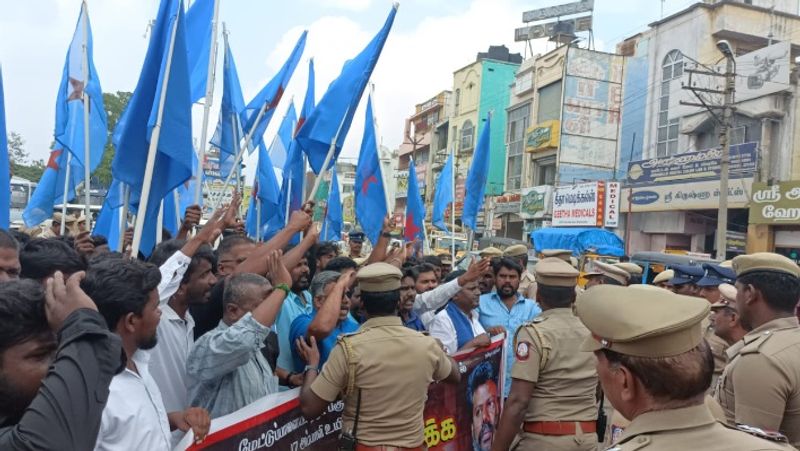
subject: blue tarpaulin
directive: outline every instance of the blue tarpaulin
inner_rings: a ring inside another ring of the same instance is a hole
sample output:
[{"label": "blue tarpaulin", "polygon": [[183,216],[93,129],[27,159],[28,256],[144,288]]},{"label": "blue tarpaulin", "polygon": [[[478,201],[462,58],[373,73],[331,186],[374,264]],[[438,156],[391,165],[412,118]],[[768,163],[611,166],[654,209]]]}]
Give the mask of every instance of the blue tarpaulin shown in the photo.
[{"label": "blue tarpaulin", "polygon": [[613,233],[603,229],[595,228],[543,228],[530,233],[534,248],[537,253],[547,249],[568,249],[572,251],[574,256],[578,256],[586,252],[591,251],[599,254],[619,257],[624,255],[624,245],[622,239]]}]

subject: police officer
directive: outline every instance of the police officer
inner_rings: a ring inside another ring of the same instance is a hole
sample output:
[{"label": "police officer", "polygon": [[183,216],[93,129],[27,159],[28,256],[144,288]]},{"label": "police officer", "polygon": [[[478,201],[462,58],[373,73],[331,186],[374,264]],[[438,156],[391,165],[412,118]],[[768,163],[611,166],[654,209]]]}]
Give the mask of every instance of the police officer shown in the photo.
[{"label": "police officer", "polygon": [[668,285],[670,280],[674,277],[674,270],[668,269],[657,274],[654,278],[652,282],[653,285],[660,288],[669,289]]},{"label": "police officer", "polygon": [[479,251],[480,258],[492,258],[490,259],[498,258],[503,256],[503,251],[497,248],[490,246]]},{"label": "police officer", "polygon": [[520,283],[518,292],[528,299],[535,299],[535,280],[533,275],[527,270],[528,258],[528,248],[524,245],[515,245],[508,247],[504,252],[502,256],[512,258],[518,261],[523,269],[520,279]]},{"label": "police officer", "polygon": [[743,326],[750,331],[743,338],[743,345],[724,371],[716,395],[725,412],[730,424],[742,423],[786,434],[794,446],[800,446],[800,357],[800,331],[794,309],[800,294],[800,267],[787,257],[771,253],[757,253],[735,257],[732,268],[736,271],[737,309]]},{"label": "police officer", "polygon": [[741,323],[741,317],[738,312],[736,301],[737,292],[736,288],[732,285],[725,283],[717,287],[720,293],[720,300],[710,306],[712,312],[711,319],[712,327],[716,335],[724,340],[729,346],[726,352],[729,361],[738,354],[739,349],[744,345],[742,339],[748,332]]},{"label": "police officer", "polygon": [[308,363],[300,398],[301,411],[308,418],[318,417],[330,404],[341,396],[345,404],[343,415],[343,443],[350,440],[357,442],[353,449],[364,451],[391,449],[417,451],[423,451],[423,411],[430,381],[459,382],[460,376],[457,365],[433,338],[405,327],[397,314],[397,305],[400,298],[400,282],[402,274],[398,268],[385,263],[376,263],[365,266],[357,274],[362,302],[368,318],[355,333],[340,337],[320,373],[318,366],[319,356],[315,340],[308,343],[298,340],[298,349]]},{"label": "police officer", "polygon": [[626,271],[629,275],[629,285],[636,284],[641,284],[642,280],[643,268],[636,263],[628,262],[621,262],[611,265]]},{"label": "police officer", "polygon": [[354,259],[362,257],[361,253],[363,244],[365,237],[365,235],[362,231],[353,231],[349,232],[348,236],[349,254],[349,258]]},{"label": "police officer", "polygon": [[629,273],[621,268],[612,265],[595,259],[592,263],[592,269],[586,273],[587,282],[585,287],[587,290],[595,286],[608,284],[620,286],[627,286],[630,278]]},{"label": "police officer", "polygon": [[689,265],[674,265],[672,268],[674,272],[674,276],[669,283],[675,293],[678,294],[690,296],[700,296],[700,289],[697,284],[705,275],[705,271],[702,267]]},{"label": "police officer", "polygon": [[534,271],[538,287],[536,296],[543,312],[532,321],[519,328],[515,338],[515,362],[512,368],[512,385],[492,447],[494,451],[507,450],[516,436],[515,450],[557,449],[562,450],[594,450],[597,446],[596,424],[597,414],[596,398],[597,376],[594,366],[594,359],[590,354],[579,352],[579,347],[590,334],[573,313],[572,308],[576,296],[575,289],[579,272],[561,259],[550,257],[538,262]]},{"label": "police officer", "polygon": [[[597,371],[603,390],[615,409],[631,421],[622,436],[610,450],[675,450],[694,449],[707,451],[770,450],[794,449],[785,443],[770,441],[751,435],[756,434],[766,438],[771,435],[750,427],[748,433],[728,428],[715,420],[704,401],[704,395],[711,382],[713,363],[701,324],[708,314],[710,306],[706,301],[643,285],[630,287],[602,286],[589,290],[580,296],[576,304],[577,316],[591,332],[581,349],[593,352],[597,358]],[[786,439],[774,434],[775,440]]]},{"label": "police officer", "polygon": [[553,257],[558,258],[568,263],[572,264],[571,261],[572,251],[565,249],[546,249],[542,250],[540,254],[542,258],[546,258]]}]

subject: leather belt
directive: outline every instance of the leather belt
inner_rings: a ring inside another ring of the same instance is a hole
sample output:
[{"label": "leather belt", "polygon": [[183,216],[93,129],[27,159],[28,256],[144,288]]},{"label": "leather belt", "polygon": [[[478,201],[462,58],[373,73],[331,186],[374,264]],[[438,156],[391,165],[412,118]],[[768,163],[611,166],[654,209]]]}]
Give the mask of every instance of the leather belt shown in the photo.
[{"label": "leather belt", "polygon": [[579,432],[576,425],[580,425],[580,433],[596,433],[596,421],[536,421],[532,422],[525,422],[523,428],[525,432],[543,435],[563,436],[564,435],[577,435]]},{"label": "leather belt", "polygon": [[404,447],[384,445],[372,446],[357,443],[354,451],[426,451],[427,448],[422,446],[414,447]]}]

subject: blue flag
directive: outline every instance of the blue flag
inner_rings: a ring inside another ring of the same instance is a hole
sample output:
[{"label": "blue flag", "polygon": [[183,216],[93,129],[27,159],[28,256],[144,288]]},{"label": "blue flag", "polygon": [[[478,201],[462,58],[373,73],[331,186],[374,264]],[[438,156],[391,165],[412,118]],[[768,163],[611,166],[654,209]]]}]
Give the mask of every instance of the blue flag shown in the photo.
[{"label": "blue flag", "polygon": [[226,42],[224,59],[223,82],[223,94],[220,109],[219,119],[215,133],[211,140],[211,145],[219,149],[219,157],[220,177],[225,179],[233,168],[233,162],[239,150],[240,143],[244,138],[241,122],[241,116],[245,107],[242,91],[233,55],[230,47]]},{"label": "blue flag", "polygon": [[452,185],[453,173],[453,156],[451,152],[439,176],[434,197],[432,220],[432,225],[443,231],[449,232],[445,222],[445,212],[449,204],[453,202],[453,189]]},{"label": "blue flag", "polygon": [[404,230],[404,237],[406,241],[410,241],[419,240],[424,243],[424,225],[425,207],[419,190],[415,167],[415,163],[412,159],[409,166],[406,216]]},{"label": "blue flag", "polygon": [[2,75],[2,71],[0,68],[0,228],[8,230],[10,219],[10,166],[8,154],[7,136],[6,127],[4,101],[4,93]]},{"label": "blue flag", "polygon": [[[253,197],[248,207],[246,226],[246,230],[249,236],[256,238],[260,235],[263,239],[264,231],[269,225],[272,218],[279,214],[280,194],[280,187],[275,172],[274,165],[264,144],[262,143],[259,150],[258,161],[254,184]],[[296,117],[294,108],[291,104],[281,124],[277,135],[272,147],[280,146],[284,147],[290,143]],[[256,206],[256,200],[261,201],[260,218]]]},{"label": "blue flag", "polygon": [[[50,156],[43,173],[23,213],[23,219],[27,227],[33,227],[52,217],[55,205],[63,203],[65,199],[64,194],[65,184],[68,191],[65,200],[69,201],[75,198],[75,187],[83,181],[83,168],[77,160],[68,158],[70,154],[59,148],[51,151]],[[66,183],[66,171],[68,160],[70,160],[69,183]]]},{"label": "blue flag", "polygon": [[315,76],[314,63],[313,58],[309,60],[307,88],[305,96],[295,128],[293,137],[295,137],[306,120],[313,112],[316,106],[315,89]]},{"label": "blue flag", "polygon": [[355,214],[358,222],[373,245],[377,242],[382,229],[384,219],[388,212],[375,132],[371,98],[368,98],[364,132],[356,169],[355,184]]},{"label": "blue flag", "polygon": [[[88,14],[83,6],[68,50],[56,101],[56,114],[54,138],[57,144],[54,148],[70,151],[83,172],[85,153],[84,108],[83,95],[89,95],[89,167],[91,172],[100,164],[107,139],[107,117],[103,100],[102,90],[93,61],[93,43]],[[88,67],[84,69],[84,44],[86,48],[86,56],[88,60]]]},{"label": "blue flag", "polygon": [[343,238],[341,236],[343,225],[343,219],[342,204],[340,199],[338,179],[337,178],[337,172],[333,169],[331,183],[329,187],[329,194],[327,202],[323,229],[324,233],[321,238],[325,241],[339,241]]},{"label": "blue flag", "polygon": [[[255,147],[260,144],[267,127],[302,55],[306,43],[307,31],[304,31],[298,40],[291,54],[279,71],[273,78],[246,106],[242,116],[243,128],[245,135],[254,129],[251,146]],[[256,124],[258,113],[266,104],[266,109]]]},{"label": "blue flag", "polygon": [[312,114],[306,118],[297,135],[297,139],[308,158],[309,163],[314,172],[318,174],[323,170],[323,165],[331,144],[335,140],[335,153],[331,161],[331,166],[336,160],[341,150],[359,102],[379,57],[394,20],[397,10],[395,3],[382,28],[360,54],[345,63],[339,76],[330,85]]},{"label": "blue flag", "polygon": [[476,230],[476,217],[483,204],[487,177],[489,171],[490,145],[490,127],[491,115],[489,114],[481,131],[465,183],[465,198],[463,203],[462,218],[462,223],[467,227],[474,231]]},{"label": "blue flag", "polygon": [[[185,37],[182,0],[162,0],[152,34],[139,80],[133,95],[115,130],[114,137],[116,152],[112,165],[113,176],[130,187],[131,209],[137,210],[145,173],[145,167],[152,131],[160,118],[161,133],[158,141],[147,211],[136,213],[145,215],[145,227],[142,233],[141,252],[147,257],[154,246],[158,210],[162,199],[169,193],[192,176],[192,158],[193,148],[191,126],[191,109],[192,105]],[[174,40],[174,46],[162,113],[159,119],[159,107],[170,47]]]},{"label": "blue flag", "polygon": [[191,97],[193,103],[206,96],[208,74],[208,66],[211,47],[215,4],[217,0],[195,0],[186,13],[186,35],[188,63],[191,85]]},{"label": "blue flag", "polygon": [[122,199],[122,184],[113,181],[108,193],[108,196],[101,209],[97,217],[92,234],[103,236],[107,239],[110,251],[117,250],[119,246],[120,232],[120,219],[122,207],[121,205],[115,207],[110,200],[112,196]]}]

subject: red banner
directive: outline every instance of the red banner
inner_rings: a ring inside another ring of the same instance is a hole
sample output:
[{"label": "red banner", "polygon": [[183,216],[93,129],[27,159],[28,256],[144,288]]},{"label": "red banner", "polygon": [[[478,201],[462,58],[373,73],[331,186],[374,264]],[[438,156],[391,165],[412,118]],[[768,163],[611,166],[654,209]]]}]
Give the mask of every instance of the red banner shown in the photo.
[{"label": "red banner", "polygon": [[[430,451],[452,451],[473,449],[488,450],[492,440],[500,417],[502,394],[504,351],[502,335],[494,338],[491,346],[455,355],[461,374],[461,382],[457,385],[439,383],[431,385],[424,413],[425,441]],[[299,388],[265,397],[232,414],[213,420],[210,433],[203,443],[195,445],[189,432],[177,446],[175,450],[244,451],[274,450],[283,451],[315,450],[328,451],[336,449],[342,425],[341,415],[344,405],[341,400],[331,404],[323,415],[313,420],[305,420],[299,409]]]},{"label": "red banner", "polygon": [[446,384],[434,384],[430,387],[424,413],[424,439],[430,451],[489,450],[500,418],[503,387],[504,340],[502,335],[494,338],[491,346],[453,355],[461,373],[461,380],[458,385]]}]

